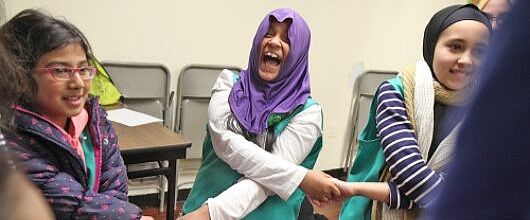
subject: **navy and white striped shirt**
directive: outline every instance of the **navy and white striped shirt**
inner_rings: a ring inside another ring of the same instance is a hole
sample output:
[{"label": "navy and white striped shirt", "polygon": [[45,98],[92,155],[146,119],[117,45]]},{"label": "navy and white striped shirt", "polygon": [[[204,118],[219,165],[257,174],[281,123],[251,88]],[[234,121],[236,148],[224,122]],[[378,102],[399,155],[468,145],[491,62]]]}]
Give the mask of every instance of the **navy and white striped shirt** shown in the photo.
[{"label": "navy and white striped shirt", "polygon": [[378,89],[376,116],[376,126],[380,137],[387,166],[388,166],[393,178],[388,182],[390,189],[390,199],[389,208],[394,209],[411,209],[416,206],[423,207],[428,206],[432,199],[435,190],[443,178],[426,165],[426,161],[422,158],[412,126],[407,117],[404,100],[403,96],[388,82],[384,82]]}]

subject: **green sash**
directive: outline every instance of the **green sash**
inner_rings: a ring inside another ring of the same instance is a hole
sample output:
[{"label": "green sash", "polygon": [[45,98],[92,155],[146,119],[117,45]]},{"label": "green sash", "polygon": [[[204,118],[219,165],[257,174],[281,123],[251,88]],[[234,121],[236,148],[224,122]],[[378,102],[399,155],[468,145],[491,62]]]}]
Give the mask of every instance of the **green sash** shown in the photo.
[{"label": "green sash", "polygon": [[[189,213],[199,208],[208,198],[212,198],[218,195],[236,183],[243,176],[230,168],[225,162],[218,158],[213,149],[210,135],[207,128],[207,133],[203,145],[202,163],[192,189],[186,202],[183,207],[184,213]],[[285,220],[296,220],[298,216],[301,203],[304,197],[304,193],[298,188],[286,201],[275,195],[267,198],[264,202],[243,219],[250,220],[278,219]],[[274,132],[278,135],[284,130],[288,123],[295,115],[314,104],[319,104],[309,97],[304,106],[299,107],[276,125]],[[313,147],[310,153],[300,165],[311,170],[314,166],[322,146],[322,137],[319,137]]]},{"label": "green sash", "polygon": [[[377,131],[375,118],[376,114],[378,92],[376,93],[370,107],[370,114],[366,125],[358,138],[359,145],[357,154],[347,179],[348,182],[378,182],[379,180],[380,174],[385,165],[385,159],[381,145],[381,138],[377,136]],[[356,197],[352,197],[344,202],[342,208],[339,218],[341,220],[371,220],[372,200],[365,197],[358,196]],[[398,77],[387,80],[403,97],[403,85],[402,80]]]}]

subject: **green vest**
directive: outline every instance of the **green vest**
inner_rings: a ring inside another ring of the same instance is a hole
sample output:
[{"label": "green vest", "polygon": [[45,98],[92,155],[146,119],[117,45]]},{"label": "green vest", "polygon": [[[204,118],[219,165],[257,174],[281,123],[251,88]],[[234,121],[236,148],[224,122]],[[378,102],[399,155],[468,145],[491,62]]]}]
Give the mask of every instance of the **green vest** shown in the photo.
[{"label": "green vest", "polygon": [[[236,171],[230,168],[229,165],[219,158],[214,151],[208,130],[203,144],[202,163],[189,196],[183,207],[184,213],[189,213],[199,208],[208,198],[212,198],[218,195],[236,183],[243,176]],[[277,220],[296,220],[298,216],[301,203],[304,197],[304,193],[298,188],[286,201],[276,195],[270,196],[258,207],[244,218],[246,220],[264,220],[268,219]],[[284,130],[288,123],[295,115],[314,104],[319,104],[309,97],[304,106],[299,107],[276,125],[274,132],[278,135]],[[319,137],[315,143],[310,153],[300,165],[308,169],[312,169],[316,161],[322,146],[322,137]]]},{"label": "green vest", "polygon": [[[348,182],[378,182],[380,178],[380,174],[385,165],[385,159],[381,145],[381,138],[377,136],[377,131],[375,118],[376,114],[378,92],[376,93],[371,103],[370,114],[366,125],[358,138],[359,145],[357,154],[347,179]],[[343,203],[342,209],[339,218],[341,220],[371,220],[372,200],[361,196],[356,196],[350,198]],[[403,97],[403,85],[402,80],[398,77],[387,80]]]}]

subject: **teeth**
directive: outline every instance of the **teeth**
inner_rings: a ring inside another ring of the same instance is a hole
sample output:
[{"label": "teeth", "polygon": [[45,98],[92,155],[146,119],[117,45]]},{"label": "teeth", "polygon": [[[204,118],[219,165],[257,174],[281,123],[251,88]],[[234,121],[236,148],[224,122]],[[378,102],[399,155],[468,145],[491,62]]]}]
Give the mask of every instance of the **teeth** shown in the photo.
[{"label": "teeth", "polygon": [[270,52],[269,51],[266,55],[271,57],[274,58],[278,58],[278,55],[274,54]]},{"label": "teeth", "polygon": [[68,97],[65,99],[72,101],[78,100],[80,98],[78,97]]}]

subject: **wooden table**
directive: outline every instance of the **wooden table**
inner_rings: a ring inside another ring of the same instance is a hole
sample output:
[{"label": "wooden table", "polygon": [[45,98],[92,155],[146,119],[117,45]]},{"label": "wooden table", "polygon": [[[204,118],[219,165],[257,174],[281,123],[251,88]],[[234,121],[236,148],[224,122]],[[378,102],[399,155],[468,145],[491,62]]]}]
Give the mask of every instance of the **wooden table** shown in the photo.
[{"label": "wooden table", "polygon": [[131,179],[152,176],[166,175],[168,182],[168,190],[167,219],[171,220],[175,219],[175,202],[177,167],[177,159],[183,159],[186,155],[186,149],[191,146],[191,141],[183,136],[175,133],[158,122],[141,125],[132,127],[126,126],[116,122],[112,122],[118,136],[118,140],[121,153],[124,160],[125,164],[132,164],[148,162],[169,161],[169,167],[164,167],[135,171],[128,171],[128,177]]}]

